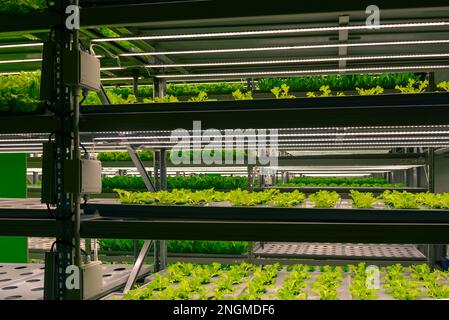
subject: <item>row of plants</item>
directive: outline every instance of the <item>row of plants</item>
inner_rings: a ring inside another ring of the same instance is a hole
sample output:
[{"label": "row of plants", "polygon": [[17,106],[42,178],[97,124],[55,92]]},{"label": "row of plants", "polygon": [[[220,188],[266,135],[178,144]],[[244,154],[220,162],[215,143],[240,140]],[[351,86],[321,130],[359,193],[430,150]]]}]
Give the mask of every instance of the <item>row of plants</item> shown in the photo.
[{"label": "row of plants", "polygon": [[398,85],[406,85],[410,79],[417,81],[423,80],[422,75],[411,73],[385,73],[387,74],[371,75],[338,75],[316,76],[297,77],[285,78],[266,78],[259,80],[258,85],[259,90],[264,91],[269,91],[276,87],[280,88],[282,85],[286,85],[293,91],[305,92],[310,91],[317,91],[324,86],[327,86],[336,90],[354,90],[354,88],[362,88],[366,89],[379,86],[388,89],[393,89]]},{"label": "row of plants", "polygon": [[[178,154],[179,155],[173,154],[175,156],[182,157],[184,156],[191,161],[195,159],[202,159],[202,156],[207,155],[213,158],[220,158],[223,160],[229,159],[236,160],[240,158],[246,159],[250,156],[256,157],[255,151],[249,151],[246,149],[236,149],[232,150],[228,150],[218,151],[213,150],[207,151],[205,150],[191,151],[186,155],[179,151]],[[97,154],[97,160],[104,161],[131,161],[131,157],[130,157],[128,152],[116,151],[111,152],[101,152]],[[138,151],[139,158],[144,161],[152,161],[154,157],[154,154],[152,150],[146,150],[142,151]],[[167,160],[170,161],[173,153],[171,151],[167,151]]]},{"label": "row of plants", "polygon": [[[118,193],[121,203],[128,204],[171,205],[182,205],[201,206],[219,203],[227,203],[231,206],[262,206],[285,207],[285,208],[309,205],[316,208],[333,208],[342,203],[341,197],[337,192],[324,190],[319,191],[308,196],[296,190],[292,192],[283,192],[273,189],[268,189],[261,192],[251,192],[239,189],[226,192],[216,191],[212,189],[199,191],[185,190],[160,191],[155,193],[143,192],[132,192],[115,189],[114,191]],[[378,205],[384,205],[388,208],[399,209],[441,209],[445,210],[449,209],[449,193],[442,194],[424,193],[414,194],[406,192],[390,191],[386,191],[376,198],[372,193],[364,193],[352,190],[350,192],[351,201],[347,203],[348,208],[351,204],[353,208],[374,208]]]},{"label": "row of plants", "polygon": [[[168,84],[166,90],[166,94],[170,96],[178,97],[182,97],[187,96],[187,97],[198,96],[202,92],[206,92],[210,94],[231,94],[239,90],[246,91],[244,83],[235,83],[219,82],[217,83],[203,83],[191,84],[187,83],[175,84]],[[122,96],[126,100],[130,95],[134,95],[134,91],[132,88],[124,87],[109,88],[108,91],[116,95]],[[153,97],[153,90],[152,86],[143,86],[138,89],[138,97],[149,98]]]},{"label": "row of plants", "polygon": [[[6,83],[0,87],[0,111],[17,112],[28,112],[36,110],[40,104],[38,91],[40,78],[39,72],[33,73],[23,73],[19,75],[0,76],[0,82]],[[168,94],[164,97],[160,98],[154,98],[144,97],[139,101],[135,95],[130,93],[128,89],[108,89],[106,92],[110,100],[111,104],[134,104],[139,102],[148,103],[175,103],[181,101],[174,95]],[[418,81],[413,78],[408,81],[406,85],[398,85],[394,88],[403,94],[412,93],[425,93],[429,85],[429,81]],[[291,99],[297,97],[289,93],[292,88],[283,82],[279,87],[275,87],[270,90],[276,99]],[[318,92],[313,91],[307,92],[306,97],[312,98],[319,97],[344,96],[344,92],[338,92],[334,93],[329,86],[321,86]],[[199,93],[190,97],[186,102],[196,102],[217,101],[208,97],[208,93],[197,88],[188,92],[194,91]],[[384,88],[380,86],[368,88],[356,88],[358,95],[376,95],[384,93]],[[254,100],[252,92],[246,92],[245,89],[239,88],[232,92],[232,95],[235,100]],[[83,105],[100,105],[102,104],[98,96],[95,92],[89,92],[87,96],[83,101]],[[449,92],[449,82],[443,82],[437,85],[439,90]],[[20,84],[23,82],[30,81],[30,77],[36,84],[30,89],[26,89],[30,86]],[[123,46],[132,45],[124,42]],[[143,88],[142,95],[147,91]],[[111,31],[104,34],[111,34]],[[106,28],[103,30],[110,30]]]},{"label": "row of plants", "polygon": [[449,298],[449,273],[438,270],[432,270],[426,265],[416,265],[406,268],[401,265],[395,265],[379,269],[368,269],[364,263],[342,267],[332,266],[317,267],[302,265],[295,265],[284,267],[278,264],[262,266],[257,266],[245,263],[238,265],[224,265],[216,263],[208,265],[196,265],[188,263],[177,263],[168,266],[167,270],[152,276],[151,281],[143,287],[132,290],[124,295],[124,299],[129,300],[279,300],[340,300],[344,299],[359,300],[395,300],[444,299]]},{"label": "row of plants", "polygon": [[345,178],[331,177],[327,178],[319,177],[296,177],[291,179],[288,183],[279,182],[277,185],[283,187],[380,187],[378,188],[387,187],[395,187],[400,188],[405,186],[402,184],[389,184],[386,179],[380,178]]},{"label": "row of plants", "polygon": [[41,10],[46,8],[46,0],[2,0],[0,3],[0,14],[24,14],[32,12],[37,10]]},{"label": "row of plants", "polygon": [[[245,177],[234,177],[215,175],[209,175],[204,174],[200,175],[195,175],[188,177],[167,177],[167,188],[170,190],[179,189],[202,190],[214,189],[217,190],[226,190],[247,189],[248,185],[248,179]],[[102,193],[110,193],[114,192],[114,189],[118,189],[130,191],[145,191],[147,190],[142,178],[135,176],[116,176],[112,177],[104,177],[102,180]],[[154,180],[151,176],[150,180],[153,182]]]},{"label": "row of plants", "polygon": [[[405,85],[398,85],[394,88],[400,93],[405,94],[414,94],[423,93],[428,90],[429,80],[419,81],[410,78]],[[134,94],[126,93],[119,93],[109,90],[107,92],[112,104],[131,104],[139,102]],[[283,82],[279,87],[273,87],[270,91],[275,99],[293,99],[298,97],[290,93],[292,88]],[[345,96],[345,92],[333,92],[330,86],[322,86],[316,91],[310,91],[306,93],[305,97],[312,98],[320,97]],[[177,96],[167,94],[167,96],[160,98],[143,98],[142,103],[173,103],[180,102]],[[379,95],[385,93],[385,88],[379,86],[368,88],[355,88],[358,95]],[[232,92],[232,97],[236,100],[254,100],[253,92],[248,92],[244,89],[238,89]],[[218,101],[215,99],[209,99],[207,91],[201,91],[195,96],[191,96],[186,102],[195,102]],[[84,102],[84,105],[97,105],[101,104],[100,100],[95,93],[90,93],[88,97]],[[449,82],[442,82],[437,85],[439,91],[449,92]]]},{"label": "row of plants", "polygon": [[[259,80],[256,88],[256,92],[270,92],[275,88],[281,88],[283,85],[288,87],[292,91],[298,91],[302,92],[317,91],[324,87],[332,88],[335,90],[353,90],[356,88],[366,89],[380,87],[387,89],[393,89],[397,86],[406,86],[411,79],[417,82],[422,80],[422,76],[417,74],[409,73],[400,73],[398,74],[364,75],[315,76],[311,77],[273,78],[264,78]],[[167,85],[166,94],[173,97],[196,96],[203,92],[210,94],[232,94],[238,100],[252,99],[251,92],[247,92],[246,85],[242,82],[233,83],[223,82],[216,83],[201,83],[191,84],[187,83]],[[129,96],[133,96],[134,92],[132,88],[124,87],[108,88],[108,92],[127,100]],[[149,86],[138,88],[138,97],[149,98],[153,96],[153,88]],[[107,36],[111,33],[108,31]]]},{"label": "row of plants", "polygon": [[40,104],[39,97],[40,99],[40,72],[23,73],[19,75],[14,75],[0,76],[0,112],[31,112],[36,110]]},{"label": "row of plants", "polygon": [[415,300],[425,296],[435,299],[449,299],[449,286],[446,284],[449,278],[447,273],[437,270],[431,270],[428,265],[419,265],[410,267],[406,269],[401,265],[394,265],[386,268],[385,283],[385,287],[390,295],[396,299],[403,300]]},{"label": "row of plants", "polygon": [[[240,255],[248,252],[248,242],[229,242],[207,241],[198,241],[176,240],[169,240],[167,243],[168,253],[189,254],[217,254]],[[103,239],[99,239],[98,242],[102,251],[111,252],[113,251],[118,252],[133,252],[134,248],[134,240]],[[138,244],[140,249],[143,245],[144,241],[140,240]]]},{"label": "row of plants", "polygon": [[178,263],[168,267],[164,275],[157,274],[154,278],[145,288],[141,289],[132,290],[124,295],[124,299],[129,300],[222,300],[232,296],[239,285],[248,280],[251,273],[256,270],[256,266],[248,264],[232,265],[223,265],[215,263],[210,265],[197,265]]}]

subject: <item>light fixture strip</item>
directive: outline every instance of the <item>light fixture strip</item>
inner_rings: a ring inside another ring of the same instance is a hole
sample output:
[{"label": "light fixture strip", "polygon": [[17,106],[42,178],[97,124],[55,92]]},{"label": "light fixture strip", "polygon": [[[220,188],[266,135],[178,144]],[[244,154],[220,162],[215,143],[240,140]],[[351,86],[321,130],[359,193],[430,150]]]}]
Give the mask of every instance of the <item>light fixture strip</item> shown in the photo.
[{"label": "light fixture strip", "polygon": [[23,43],[21,44],[8,44],[0,45],[0,49],[18,48],[29,47],[41,47],[45,44],[43,43]]},{"label": "light fixture strip", "polygon": [[[232,32],[218,32],[204,33],[188,34],[166,35],[133,36],[125,37],[117,37],[92,39],[92,42],[104,42],[150,40],[172,40],[193,39],[216,38],[239,37],[250,36],[273,35],[279,35],[301,33],[328,32],[341,31],[373,30],[374,30],[373,26],[366,25],[343,26],[321,27],[299,28],[283,29],[261,30],[240,31]],[[375,27],[377,29],[391,29],[414,28],[443,27],[449,26],[449,21],[436,21],[434,22],[420,22],[408,23],[386,24],[381,24]]]},{"label": "light fixture strip", "polygon": [[350,73],[354,72],[358,73],[371,72],[394,71],[419,70],[449,69],[449,65],[425,65],[423,66],[397,66],[387,67],[389,66],[381,67],[362,67],[338,69],[327,69],[305,70],[272,71],[266,72],[247,72],[225,73],[213,73],[191,74],[167,75],[157,75],[156,78],[164,78],[168,79],[173,78],[179,78],[224,77],[249,77],[254,76],[287,75],[303,75],[316,74],[339,73]]},{"label": "light fixture strip", "polygon": [[35,58],[31,59],[23,59],[5,60],[0,60],[0,64],[6,64],[23,63],[38,62],[42,62],[42,58]]},{"label": "light fixture strip", "polygon": [[448,44],[449,40],[445,39],[439,40],[420,40],[400,41],[378,42],[354,43],[344,43],[326,44],[306,45],[288,46],[266,47],[244,48],[209,49],[199,50],[170,51],[158,52],[121,53],[120,56],[128,57],[145,56],[172,55],[204,54],[225,53],[259,52],[260,51],[278,51],[301,50],[316,49],[339,48],[382,46],[420,45],[435,44]]},{"label": "light fixture strip", "polygon": [[[342,61],[355,61],[378,60],[414,59],[429,58],[445,58],[449,57],[449,53],[431,53],[427,54],[412,54],[390,55],[371,56],[337,57],[310,58],[296,59],[269,60],[253,61],[223,62],[197,63],[167,64],[162,64],[146,65],[145,68],[168,68],[191,67],[205,67],[228,66],[264,65],[303,63],[337,62]],[[111,70],[120,70],[120,68],[115,69],[110,67]]]}]

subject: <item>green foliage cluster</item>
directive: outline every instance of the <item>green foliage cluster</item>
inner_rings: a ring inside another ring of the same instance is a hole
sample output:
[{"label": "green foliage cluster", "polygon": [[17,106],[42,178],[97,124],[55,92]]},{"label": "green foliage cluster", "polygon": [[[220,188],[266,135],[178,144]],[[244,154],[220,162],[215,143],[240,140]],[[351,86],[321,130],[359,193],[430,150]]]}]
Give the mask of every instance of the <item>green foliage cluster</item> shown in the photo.
[{"label": "green foliage cluster", "polygon": [[[314,92],[308,92],[306,96],[310,98],[321,97],[329,97],[333,96],[332,91],[329,86],[323,86],[319,88],[320,93],[318,94],[317,94]],[[337,92],[336,96],[344,96],[346,95],[342,92]]]},{"label": "green foliage cluster", "polygon": [[146,192],[140,193],[136,193],[115,189],[114,191],[118,193],[122,204],[141,204],[164,205],[203,205],[218,202],[228,201],[235,206],[246,206],[269,205],[281,207],[294,206],[301,204],[305,201],[305,195],[297,191],[293,192],[289,195],[283,195],[277,190],[266,190],[262,192],[251,192],[239,189],[228,192],[217,192],[212,189],[199,191],[183,190],[163,191],[152,193]]},{"label": "green foliage cluster", "polygon": [[[403,93],[421,93],[426,91],[429,84],[427,80],[422,80],[421,76],[410,73],[400,74],[364,75],[349,75],[314,77],[298,77],[285,79],[279,78],[260,79],[259,84],[259,90],[272,92],[276,98],[281,99],[295,98],[290,91],[308,91],[307,97],[325,97],[333,95],[331,90],[351,90],[355,88],[360,95],[375,95],[384,93],[384,89],[395,88]],[[166,97],[152,99],[153,89],[148,86],[139,88],[139,95],[144,103],[175,103],[180,101],[178,97],[184,96],[189,97],[188,102],[217,101],[209,98],[208,94],[232,94],[235,100],[253,100],[252,92],[247,92],[244,83],[224,83],[198,84],[168,84]],[[0,77],[0,111],[28,112],[36,110],[39,104],[40,71]],[[115,87],[107,89],[106,93],[112,104],[133,104],[138,102],[132,88]],[[21,0],[22,6],[16,6],[15,1],[3,1],[0,5],[0,10],[9,11],[11,7],[21,8],[23,13],[29,12],[30,8],[40,7],[41,0]],[[101,105],[101,101],[95,92],[89,92],[82,105]],[[100,31],[104,36],[111,37],[119,36],[116,32],[106,27],[101,27]],[[120,45],[128,50],[139,51],[132,43],[121,40]],[[437,88],[443,91],[449,91],[449,82],[441,82]],[[336,96],[343,96],[343,92],[337,92]],[[319,96],[314,91],[320,91]]]},{"label": "green foliage cluster", "polygon": [[377,86],[372,88],[366,89],[360,88],[356,88],[356,92],[357,91],[359,95],[379,95],[384,93],[385,89],[379,86]]},{"label": "green foliage cluster", "polygon": [[294,191],[289,193],[276,193],[272,198],[270,201],[270,204],[276,207],[294,207],[299,205],[303,203],[306,199],[306,198],[305,194],[301,193],[297,190]]},{"label": "green foliage cluster", "polygon": [[284,84],[283,84],[279,87],[275,87],[269,91],[274,95],[276,99],[288,99],[297,98],[293,95],[289,94],[290,87],[288,85]]},{"label": "green foliage cluster", "polygon": [[385,281],[384,287],[386,288],[388,293],[394,298],[400,300],[415,300],[419,296],[423,294],[423,291],[419,288],[420,286],[419,282],[410,280],[405,277],[404,273],[405,269],[402,265],[395,265],[386,267],[386,274],[384,279]]},{"label": "green foliage cluster", "polygon": [[334,267],[324,266],[322,274],[318,275],[315,281],[312,285],[312,291],[318,294],[321,300],[339,300],[338,289],[341,285],[343,278],[343,270],[339,267]]},{"label": "green foliage cluster", "polygon": [[290,87],[290,90],[295,91],[318,91],[322,86],[327,86],[335,90],[354,90],[354,88],[362,88],[367,89],[379,86],[386,89],[392,89],[399,85],[407,85],[409,78],[418,81],[422,80],[420,76],[412,73],[404,73],[390,74],[386,74],[374,75],[339,75],[317,76],[282,78],[267,78],[259,80],[258,86],[261,91],[269,91],[276,87],[280,88],[284,84]]},{"label": "green foliage cluster", "polygon": [[367,284],[369,273],[366,267],[366,263],[361,263],[358,265],[351,265],[349,266],[351,273],[351,281],[349,289],[352,297],[358,300],[377,300],[378,297],[376,293],[379,289],[373,289],[368,287]]},{"label": "green foliage cluster", "polygon": [[278,273],[282,270],[282,266],[279,264],[270,265],[264,266],[260,270],[256,270],[253,275],[253,278],[249,282],[245,293],[237,297],[237,299],[242,300],[261,300],[266,293],[269,288],[274,287]]},{"label": "green foliage cluster", "polygon": [[[206,190],[210,189],[221,190],[225,190],[246,189],[247,187],[248,181],[246,177],[231,177],[215,175],[202,175],[196,175],[188,177],[167,177],[167,186],[169,190],[179,189],[200,190]],[[103,193],[111,193],[115,189],[120,189],[130,191],[145,191],[147,190],[142,178],[138,176],[116,176],[112,177],[104,177],[102,180]],[[153,181],[152,177],[150,180]]]},{"label": "green foliage cluster", "polygon": [[[234,255],[243,254],[248,251],[248,242],[236,242],[200,241],[174,240],[169,240],[167,244],[168,252],[173,253],[192,254],[190,253],[207,254],[225,254]],[[130,240],[100,239],[99,243],[102,251],[111,251],[132,252],[134,248],[134,241]],[[139,247],[142,247],[144,241],[139,241]]]},{"label": "green foliage cluster", "polygon": [[198,265],[178,263],[173,265],[168,265],[167,272],[164,276],[157,274],[151,282],[143,289],[138,289],[132,290],[124,295],[124,300],[185,300],[192,299],[198,295],[203,298],[206,290],[204,286],[211,282],[211,279],[220,275],[225,271],[222,265],[216,263],[209,265]]},{"label": "green foliage cluster", "polygon": [[113,190],[118,193],[122,204],[139,204],[162,205],[204,205],[209,203],[223,201],[225,198],[225,193],[209,190],[195,191],[185,190],[161,191],[152,193],[150,192],[135,193],[122,190]]},{"label": "green foliage cluster", "polygon": [[13,15],[30,13],[37,10],[41,10],[46,8],[46,0],[2,0],[0,3],[0,14],[9,14]]},{"label": "green foliage cluster", "polygon": [[409,273],[411,278],[418,282],[419,286],[425,289],[426,295],[432,298],[437,299],[449,299],[449,286],[441,284],[446,283],[449,278],[449,274],[440,270],[436,270],[432,271],[428,265],[416,265],[408,268]]},{"label": "green foliage cluster", "polygon": [[[304,203],[307,198],[304,194],[296,190],[292,192],[286,192],[282,193],[278,190],[272,189],[267,189],[261,192],[251,192],[244,190],[238,189],[227,192],[219,192],[212,189],[197,191],[180,189],[182,190],[163,191],[154,193],[142,192],[130,192],[116,189],[122,203],[129,204],[175,205],[203,205],[220,202],[228,202],[234,206],[270,206],[290,208],[298,206]],[[418,209],[422,208],[437,209],[449,209],[449,194],[435,194],[427,193],[415,194],[404,192],[390,191],[386,191],[377,198],[370,193],[363,193],[352,190],[350,192],[354,208],[372,208],[374,204],[382,203],[395,209]],[[316,193],[311,194],[308,198],[316,208],[334,208],[341,200],[340,195],[334,191],[322,190]]]},{"label": "green foliage cluster", "polygon": [[278,299],[283,300],[305,300],[308,298],[308,294],[305,289],[308,285],[306,281],[311,278],[311,276],[308,271],[308,267],[304,265],[294,265],[289,270],[289,275],[286,277],[282,286],[278,291]]},{"label": "green foliage cluster", "polygon": [[199,83],[195,84],[191,84],[187,83],[183,84],[169,84],[167,87],[167,94],[178,96],[193,96],[197,95],[201,92],[206,92],[210,94],[229,94],[234,92],[238,90],[245,91],[245,85],[242,83],[229,83],[224,82],[220,83],[216,83],[204,84]]},{"label": "green foliage cluster", "polygon": [[377,178],[342,178],[332,177],[328,178],[314,177],[298,177],[296,178],[292,178],[289,183],[279,183],[278,186],[295,187],[360,187],[405,187],[401,184],[390,185],[385,179]]},{"label": "green foliage cluster", "polygon": [[[236,149],[232,150],[226,150],[219,152],[219,156],[213,151],[190,151],[188,155],[188,159],[192,161],[197,158],[201,159],[201,155],[208,155],[213,158],[217,157],[222,159],[223,161],[227,159],[236,160],[237,158],[241,158],[246,159],[251,156],[256,158],[256,154],[250,151],[241,149]],[[117,151],[113,152],[101,152],[97,154],[97,159],[101,161],[132,161],[128,153],[128,152]],[[153,161],[153,151],[149,150],[144,151],[139,151],[138,154],[141,160],[146,161]],[[168,151],[167,154],[167,160],[170,161],[172,156],[172,152]],[[180,151],[177,156],[181,157],[184,155]],[[174,156],[177,154],[173,154]]]},{"label": "green foliage cluster", "polygon": [[350,195],[352,199],[354,208],[372,208],[374,204],[378,202],[377,198],[371,193],[362,193],[354,190],[350,190]]},{"label": "green foliage cluster", "polygon": [[[146,287],[138,288],[127,293],[124,299],[131,300],[221,300],[225,299],[252,300],[270,299],[289,300],[305,300],[309,298],[308,287],[316,268],[303,265],[292,265],[285,269],[279,264],[265,266],[261,267],[245,263],[238,265],[222,265],[217,263],[206,265],[196,265],[188,263],[177,263],[168,266],[166,272],[155,275]],[[449,273],[431,269],[426,265],[417,265],[406,268],[400,265],[394,265],[384,268],[383,286],[393,298],[401,300],[413,300],[426,296],[436,299],[445,299],[449,297],[449,287],[447,283]],[[349,290],[353,299],[360,300],[378,300],[378,289],[371,289],[367,285],[368,277],[371,277],[370,270],[362,263],[358,265],[351,265],[347,267],[323,266],[310,287],[311,291],[317,294],[321,300],[338,300],[345,272],[349,272],[351,279]],[[277,280],[282,276],[284,281],[281,286],[275,289]],[[268,294],[272,287],[274,294]]]},{"label": "green foliage cluster", "polygon": [[419,209],[420,205],[415,194],[413,194],[406,192],[402,192],[386,190],[379,198],[383,199],[385,204],[392,207],[396,209]]},{"label": "green foliage cluster", "polygon": [[40,104],[39,97],[40,99],[40,71],[35,72],[23,72],[18,75],[12,75],[0,76],[0,112],[31,112],[36,110]]},{"label": "green foliage cluster", "polygon": [[[238,91],[242,92],[246,91],[244,83],[229,83],[224,82],[220,83],[207,83],[203,84],[199,83],[195,84],[188,83],[180,84],[168,84],[166,91],[167,96],[174,97],[186,97],[198,96],[201,92],[205,92],[209,94],[230,94]],[[134,95],[134,90],[131,88],[125,87],[107,88],[108,94],[112,93],[122,97],[123,99],[127,99],[129,95]],[[153,90],[152,86],[141,86],[138,90],[139,96],[145,98],[153,98]],[[173,102],[171,101],[163,101],[166,102]],[[86,105],[90,105],[88,102]]]},{"label": "green foliage cluster", "polygon": [[337,204],[337,203],[341,201],[340,195],[338,193],[334,191],[331,192],[329,191],[322,190],[318,192],[310,195],[309,198],[314,204],[316,208],[334,208]]},{"label": "green foliage cluster", "polygon": [[417,81],[414,79],[409,79],[409,80],[406,86],[402,86],[398,85],[394,88],[405,94],[415,94],[422,93],[426,91],[428,86],[429,86],[429,82],[428,80],[422,81]]},{"label": "green foliage cluster", "polygon": [[235,100],[252,100],[254,99],[252,94],[253,93],[249,91],[247,92],[243,92],[239,89],[232,93],[232,95]]},{"label": "green foliage cluster", "polygon": [[440,194],[426,193],[422,193],[416,195],[417,202],[423,206],[424,206],[431,209],[449,209],[449,194],[447,193]]},{"label": "green foliage cluster", "polygon": [[200,91],[197,96],[194,96],[189,99],[188,102],[201,102],[214,101],[218,101],[215,99],[211,99],[208,97],[208,93],[204,91]]},{"label": "green foliage cluster", "polygon": [[437,88],[443,90],[441,91],[449,92],[449,81],[445,81],[440,83],[437,85]]},{"label": "green foliage cluster", "polygon": [[[118,151],[114,152],[101,152],[97,154],[97,160],[102,161],[131,161],[131,159],[128,153],[129,152],[125,152]],[[149,150],[147,151],[138,151],[138,155],[141,160],[146,161],[152,161],[153,159],[153,151]]]}]

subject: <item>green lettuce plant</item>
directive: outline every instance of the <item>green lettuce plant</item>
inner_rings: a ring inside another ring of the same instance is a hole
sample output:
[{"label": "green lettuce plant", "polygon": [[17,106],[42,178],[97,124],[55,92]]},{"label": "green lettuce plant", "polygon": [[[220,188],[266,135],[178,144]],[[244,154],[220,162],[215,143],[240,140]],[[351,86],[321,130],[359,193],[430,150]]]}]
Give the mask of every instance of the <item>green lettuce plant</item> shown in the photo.
[{"label": "green lettuce plant", "polygon": [[191,97],[188,101],[189,102],[201,102],[214,101],[218,101],[215,99],[210,99],[209,100],[207,92],[202,91],[197,94],[199,95],[195,97]]},{"label": "green lettuce plant", "polygon": [[47,5],[45,0],[2,0],[0,3],[0,14],[13,14],[15,15],[20,14],[25,14],[30,13],[34,11],[46,9]]},{"label": "green lettuce plant", "polygon": [[290,99],[297,98],[293,95],[290,95],[289,92],[290,88],[286,84],[282,84],[280,88],[278,87],[274,87],[271,91],[277,100],[278,99]]},{"label": "green lettuce plant", "polygon": [[380,87],[381,86],[377,86],[369,89],[357,88],[356,87],[356,91],[357,91],[359,95],[379,95],[384,93],[384,88]]},{"label": "green lettuce plant", "polygon": [[244,93],[239,89],[232,93],[233,98],[236,100],[252,100],[254,99],[251,91],[246,92]]},{"label": "green lettuce plant", "polygon": [[306,195],[296,190],[290,193],[279,193],[275,194],[269,202],[269,204],[270,204],[277,207],[294,207],[299,205],[303,203],[306,199]]},{"label": "green lettuce plant", "polygon": [[330,192],[331,191],[319,191],[319,192],[312,194],[309,196],[309,200],[311,200],[316,208],[334,208],[341,199],[338,193],[334,191]]},{"label": "green lettuce plant", "polygon": [[414,194],[406,192],[402,192],[386,190],[383,194],[378,197],[381,199],[383,199],[385,204],[392,207],[396,209],[417,209],[420,207],[420,203],[418,201],[418,197]]},{"label": "green lettuce plant", "polygon": [[[320,94],[318,95],[314,92],[309,92],[305,95],[309,98],[324,97],[329,97],[333,96],[332,91],[329,86],[323,86],[319,88]],[[337,92],[337,96],[343,96],[346,95],[342,92]]]},{"label": "green lettuce plant", "polygon": [[429,82],[428,80],[422,81],[417,81],[414,79],[409,79],[409,81],[407,85],[406,86],[402,86],[398,85],[394,88],[398,90],[403,94],[414,94],[421,93],[425,92],[428,86],[429,86]]},{"label": "green lettuce plant", "polygon": [[312,285],[312,291],[318,294],[321,300],[339,300],[338,289],[341,285],[343,278],[343,273],[340,267],[333,270],[326,270],[319,275],[316,280]]},{"label": "green lettuce plant", "polygon": [[378,289],[373,289],[368,287],[367,284],[368,271],[367,271],[365,262],[358,265],[350,265],[349,268],[351,272],[351,281],[349,289],[350,292],[353,297],[358,300],[377,300],[378,297],[377,294]]},{"label": "green lettuce plant", "polygon": [[351,189],[350,193],[353,203],[353,207],[358,208],[372,208],[373,206],[377,201],[377,200],[372,193],[362,193]]},{"label": "green lettuce plant", "polygon": [[449,81],[445,81],[443,82],[442,82],[438,84],[437,83],[437,88],[442,90],[446,92],[449,92]]}]

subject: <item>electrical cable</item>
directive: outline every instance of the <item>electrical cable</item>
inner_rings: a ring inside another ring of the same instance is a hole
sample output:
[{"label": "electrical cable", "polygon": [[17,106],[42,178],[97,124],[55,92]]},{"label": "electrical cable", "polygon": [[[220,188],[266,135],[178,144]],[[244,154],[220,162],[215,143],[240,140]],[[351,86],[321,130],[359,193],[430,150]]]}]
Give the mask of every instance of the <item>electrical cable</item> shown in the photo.
[{"label": "electrical cable", "polygon": [[[55,247],[58,243],[59,244],[65,245],[70,247],[75,248],[75,245],[72,244],[64,241],[57,240],[52,243],[50,251],[53,252],[54,252]],[[80,251],[87,257],[89,257],[89,256],[85,250],[81,248],[80,247]]]},{"label": "electrical cable", "polygon": [[95,56],[96,54],[93,48],[94,48],[94,46],[98,47],[104,51],[106,53],[112,58],[116,60],[117,62],[118,67],[122,67],[121,63],[120,56],[113,53],[109,50],[103,46],[99,45],[94,43],[95,44],[91,44],[90,48],[91,54],[92,52]]}]

